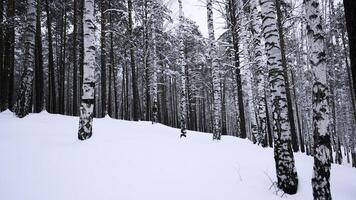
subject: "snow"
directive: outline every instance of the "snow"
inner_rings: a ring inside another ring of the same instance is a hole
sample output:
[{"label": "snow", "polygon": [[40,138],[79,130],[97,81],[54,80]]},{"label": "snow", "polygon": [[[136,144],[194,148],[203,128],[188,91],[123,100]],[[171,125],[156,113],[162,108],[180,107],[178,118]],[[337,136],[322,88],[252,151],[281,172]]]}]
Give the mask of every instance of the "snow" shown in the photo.
[{"label": "snow", "polygon": [[[265,149],[253,144],[249,141],[228,136],[223,136],[221,141],[212,141],[212,134],[189,131],[187,138],[179,139],[180,131],[160,124],[153,124],[149,122],[132,122],[112,119],[108,118],[94,119],[93,137],[85,141],[78,141],[77,136],[79,118],[46,113],[32,114],[22,119],[18,119],[10,111],[5,111],[0,114],[0,199],[13,200],[95,200],[99,199],[108,200],[114,199],[133,200],[151,199],[158,200],[216,200],[220,199],[229,200],[243,199],[256,200],[266,199],[271,200],[285,199],[306,200],[312,199],[312,193],[311,180],[313,159],[300,153],[295,154],[296,163],[299,179],[299,189],[297,194],[292,196],[284,195],[280,192],[276,195],[274,188],[270,189],[271,183],[270,178],[275,180],[275,168],[272,149]],[[356,196],[356,170],[348,165],[332,165],[331,178],[331,190],[334,200],[354,200]]]}]

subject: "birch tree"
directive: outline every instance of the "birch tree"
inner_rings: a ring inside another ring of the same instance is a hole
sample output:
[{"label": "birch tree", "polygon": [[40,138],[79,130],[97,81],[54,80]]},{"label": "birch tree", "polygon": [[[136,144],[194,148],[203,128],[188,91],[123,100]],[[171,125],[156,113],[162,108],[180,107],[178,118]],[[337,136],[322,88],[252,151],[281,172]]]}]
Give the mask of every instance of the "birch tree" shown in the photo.
[{"label": "birch tree", "polygon": [[265,47],[267,58],[267,63],[269,74],[269,81],[271,94],[274,138],[274,155],[276,167],[278,187],[288,194],[294,194],[297,192],[298,184],[297,172],[296,172],[293,153],[291,146],[291,138],[290,127],[288,117],[288,111],[286,97],[285,78],[281,60],[282,58],[280,44],[279,40],[280,40],[277,28],[276,9],[275,0],[261,0],[260,3],[261,7],[263,35],[265,40]]},{"label": "birch tree", "polygon": [[35,0],[28,0],[27,5],[27,10],[26,15],[27,17],[26,22],[27,24],[24,37],[25,37],[25,51],[23,55],[23,62],[24,70],[21,79],[19,91],[17,95],[17,99],[15,107],[15,112],[17,116],[21,118],[27,115],[31,111],[32,105],[31,99],[32,93],[32,89],[34,74],[34,62],[35,60],[34,55],[35,47],[36,13],[36,4]]},{"label": "birch tree", "polygon": [[213,15],[212,0],[207,0],[207,21],[208,25],[209,45],[209,56],[211,60],[212,79],[213,81],[213,139],[216,140],[220,140],[221,138],[221,114],[220,116],[221,108],[220,86],[220,82],[219,65],[217,55],[217,50],[215,38],[214,34]]},{"label": "birch tree", "polygon": [[178,0],[179,8],[179,37],[178,35],[179,41],[179,55],[178,66],[180,66],[181,87],[180,102],[180,123],[181,133],[180,137],[186,137],[187,122],[187,118],[186,113],[187,115],[186,100],[186,76],[185,78],[186,65],[184,49],[185,49],[184,45],[183,36],[183,22],[184,18],[183,13],[182,0]]},{"label": "birch tree", "polygon": [[81,98],[80,115],[79,129],[78,136],[79,140],[83,140],[91,138],[92,133],[92,126],[95,95],[94,93],[95,83],[95,39],[94,8],[94,0],[85,0],[84,7],[84,59],[83,80],[82,91],[83,89],[83,94]]},{"label": "birch tree", "polygon": [[313,86],[312,100],[313,108],[313,123],[314,145],[314,169],[312,181],[314,199],[319,200],[331,200],[330,185],[329,181],[331,164],[330,162],[331,158],[331,149],[329,129],[329,111],[328,98],[329,94],[327,80],[326,58],[325,49],[325,41],[322,23],[322,14],[320,13],[319,2],[318,0],[304,0],[305,11],[306,13],[308,42],[310,51],[309,63],[312,69],[314,79]]},{"label": "birch tree", "polygon": [[262,145],[267,146],[266,136],[267,130],[267,124],[266,107],[265,100],[266,102],[265,91],[265,73],[266,71],[262,56],[263,54],[261,40],[261,28],[260,13],[257,8],[258,3],[256,2],[259,0],[251,0],[251,11],[252,15],[251,26],[252,42],[254,61],[255,71],[254,69],[256,79],[257,95],[256,103],[257,107],[258,127],[258,132],[260,136]]}]

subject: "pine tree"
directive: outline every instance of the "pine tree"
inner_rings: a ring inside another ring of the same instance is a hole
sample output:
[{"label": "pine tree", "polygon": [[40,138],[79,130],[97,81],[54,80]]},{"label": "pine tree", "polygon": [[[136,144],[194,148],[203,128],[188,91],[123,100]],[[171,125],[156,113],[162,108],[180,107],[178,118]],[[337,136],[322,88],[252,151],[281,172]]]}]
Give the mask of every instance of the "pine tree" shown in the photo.
[{"label": "pine tree", "polygon": [[72,38],[73,42],[72,49],[72,54],[73,74],[73,88],[72,107],[72,112],[74,116],[77,116],[78,114],[78,68],[77,49],[77,44],[78,22],[78,17],[77,19],[78,11],[78,4],[77,0],[74,0],[73,3],[73,31]]},{"label": "pine tree", "polygon": [[107,0],[101,0],[101,38],[100,36],[101,42],[100,40],[101,48],[101,98],[102,116],[105,116],[107,113],[107,107],[108,103],[107,98],[107,85],[106,87],[107,79],[106,73],[107,69],[106,54],[107,53],[106,46],[106,42],[107,18],[106,10],[107,8]]},{"label": "pine tree", "polygon": [[207,0],[207,21],[208,25],[209,45],[209,54],[211,61],[211,65],[213,84],[213,139],[216,140],[220,140],[221,138],[221,118],[220,114],[221,110],[220,83],[220,78],[219,65],[217,55],[217,48],[214,34],[213,15],[212,0]]},{"label": "pine tree", "polygon": [[36,10],[36,21],[35,42],[35,53],[34,51],[35,59],[34,82],[33,97],[32,97],[34,108],[34,112],[38,113],[38,112],[42,111],[43,107],[44,99],[44,93],[43,66],[42,45],[41,23],[41,15],[42,11],[41,10],[42,5],[41,0],[35,0],[37,1]]},{"label": "pine tree", "polygon": [[294,194],[297,192],[298,182],[297,173],[295,168],[293,152],[291,146],[291,136],[288,115],[288,111],[286,97],[285,79],[282,64],[282,58],[278,30],[277,30],[276,7],[274,0],[261,0],[260,3],[261,7],[263,34],[265,41],[265,46],[267,57],[267,64],[269,72],[269,78],[271,94],[274,138],[274,156],[276,164],[278,187],[288,194]]},{"label": "pine tree", "polygon": [[329,112],[328,97],[329,93],[328,89],[326,67],[325,41],[322,23],[322,16],[319,9],[319,0],[304,0],[304,4],[306,13],[307,25],[307,31],[310,53],[309,62],[313,72],[314,77],[312,98],[313,102],[313,123],[314,145],[314,171],[312,181],[314,199],[319,200],[331,200],[330,185],[329,181],[331,164],[330,165],[331,149],[329,126]]},{"label": "pine tree", "polygon": [[134,39],[133,30],[133,22],[132,15],[133,9],[132,0],[128,0],[128,23],[128,28],[130,43],[130,63],[132,75],[132,84],[133,104],[133,120],[136,121],[140,120],[140,104],[139,97],[138,82],[136,73],[135,54],[135,47],[133,39]]},{"label": "pine tree", "polygon": [[2,100],[4,108],[9,108],[7,109],[13,110],[14,85],[14,76],[15,54],[15,0],[8,0],[7,3],[7,11],[6,9],[7,17],[7,22],[6,24],[4,38],[6,38],[4,48],[4,61],[4,67],[5,75],[3,80],[4,82],[4,87],[3,96]]},{"label": "pine tree", "polygon": [[57,107],[56,100],[56,84],[55,79],[54,60],[53,55],[52,34],[52,19],[50,11],[49,2],[49,0],[45,0],[46,17],[47,17],[46,23],[47,27],[47,31],[48,45],[47,43],[48,49],[48,84],[47,105],[47,111],[50,112],[55,112]]},{"label": "pine tree", "polygon": [[26,22],[25,41],[25,51],[23,55],[23,62],[24,70],[21,79],[19,91],[17,95],[17,99],[15,107],[15,112],[17,116],[21,118],[26,116],[27,114],[31,112],[32,105],[31,101],[32,93],[32,87],[34,75],[34,63],[35,59],[34,55],[35,47],[36,13],[36,4],[35,0],[28,0],[27,5]]},{"label": "pine tree", "polygon": [[95,85],[95,37],[94,33],[95,29],[94,19],[94,0],[85,0],[84,7],[84,60],[83,79],[83,83],[82,87],[83,91],[83,94],[81,98],[80,117],[78,136],[79,140],[84,140],[90,138],[92,134],[92,126],[93,116],[95,97],[94,91]]}]

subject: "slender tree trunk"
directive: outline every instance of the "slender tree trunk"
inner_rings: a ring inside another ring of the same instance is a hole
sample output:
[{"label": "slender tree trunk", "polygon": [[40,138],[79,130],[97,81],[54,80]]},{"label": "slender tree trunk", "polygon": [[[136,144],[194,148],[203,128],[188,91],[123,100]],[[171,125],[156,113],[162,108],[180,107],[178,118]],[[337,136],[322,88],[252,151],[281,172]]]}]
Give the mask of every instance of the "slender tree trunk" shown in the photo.
[{"label": "slender tree trunk", "polygon": [[345,15],[346,21],[346,26],[348,34],[349,43],[350,55],[352,74],[353,81],[354,87],[352,88],[356,88],[355,83],[356,85],[356,28],[355,30],[356,24],[356,12],[355,14],[356,6],[356,1],[352,0],[343,0],[344,4]]},{"label": "slender tree trunk", "polygon": [[280,47],[282,58],[281,63],[282,63],[285,80],[286,95],[287,101],[288,113],[288,117],[290,125],[291,139],[293,150],[295,152],[299,151],[296,128],[293,109],[292,98],[290,88],[288,72],[286,56],[285,45],[283,30],[283,26],[281,21],[282,17],[281,4],[280,0],[275,0],[276,2],[277,23],[279,37],[280,39]]},{"label": "slender tree trunk", "polygon": [[106,22],[106,14],[105,12],[107,8],[107,0],[101,0],[101,98],[102,116],[105,116],[107,113],[107,107],[108,103],[107,99],[107,95],[106,88],[107,90],[106,81],[107,83],[106,76],[107,71],[106,68],[107,68],[106,63]]},{"label": "slender tree trunk", "polygon": [[[356,1],[352,0],[343,0],[344,4],[344,8],[346,21],[346,26],[348,34],[349,44],[351,66],[353,87],[352,87],[354,91],[356,87],[356,28],[355,30],[356,24],[356,12],[355,14],[356,6]],[[353,137],[353,147],[351,153],[352,151],[352,166],[356,168],[356,136],[354,132]],[[353,108],[354,106],[354,114],[353,112],[354,119],[356,122],[356,117],[355,102],[352,102],[354,103]],[[353,92],[353,100],[355,101],[356,97],[356,92]],[[354,127],[355,129],[355,124]]]},{"label": "slender tree trunk", "polygon": [[36,11],[37,15],[36,16],[36,22],[35,43],[35,71],[34,75],[35,79],[34,81],[33,96],[34,108],[34,112],[38,113],[38,112],[42,111],[43,107],[44,97],[43,93],[44,88],[43,77],[43,64],[42,49],[41,22],[41,12],[42,14],[41,7],[41,0],[37,0]]},{"label": "slender tree trunk", "polygon": [[257,73],[256,77],[257,87],[257,110],[258,122],[259,122],[258,126],[258,130],[260,137],[263,141],[259,141],[265,148],[267,145],[266,137],[267,131],[267,119],[265,98],[265,79],[266,67],[263,63],[263,57],[261,39],[261,27],[260,14],[257,8],[258,3],[257,0],[252,0],[251,3],[251,14],[252,12],[251,30],[253,38],[253,48],[254,52],[253,53],[255,61],[254,63],[256,66],[256,73]]},{"label": "slender tree trunk", "polygon": [[94,21],[95,23],[94,10],[94,0],[85,0],[84,9],[84,47],[84,51],[83,87],[82,85],[83,93],[81,99],[80,114],[80,118],[78,136],[79,140],[84,140],[90,138],[92,134],[92,128],[93,114],[95,98],[95,94],[94,90],[95,86],[95,28]]},{"label": "slender tree trunk", "polygon": [[4,58],[4,66],[5,76],[3,82],[4,80],[4,95],[3,102],[4,108],[9,108],[7,109],[13,110],[14,85],[14,71],[15,51],[15,47],[14,49],[15,41],[15,0],[8,0],[7,3],[7,20],[8,20],[5,32],[5,37],[3,37],[7,39],[5,41]]},{"label": "slender tree trunk", "polygon": [[78,10],[77,12],[78,6],[77,0],[73,0],[73,41],[72,52],[73,72],[73,88],[72,107],[72,111],[74,116],[78,116],[78,68],[77,49],[77,33],[78,28],[77,24],[78,24],[77,16]]},{"label": "slender tree trunk", "polygon": [[4,28],[3,15],[3,0],[0,0],[0,25],[1,23],[0,30],[0,84],[0,94],[3,94],[1,95],[0,96],[0,111],[2,111],[5,109],[6,109],[4,104],[3,106],[5,95],[4,96],[5,92],[4,86],[5,84],[4,76],[5,78],[6,71],[3,64],[4,44],[3,35],[4,37],[4,31],[3,26]]},{"label": "slender tree trunk", "polygon": [[280,39],[277,28],[276,9],[275,0],[261,0],[260,2],[261,6],[263,23],[262,24],[265,41],[265,46],[267,57],[267,63],[269,70],[269,79],[271,91],[274,135],[274,154],[276,165],[277,178],[278,182],[278,187],[288,194],[294,194],[297,192],[298,184],[298,179],[294,161],[293,151],[291,147],[291,136],[288,115],[288,111],[286,98],[286,92],[285,77],[282,64],[282,57],[280,43]]},{"label": "slender tree trunk", "polygon": [[329,128],[329,107],[328,102],[329,90],[327,82],[325,44],[325,40],[322,25],[322,17],[319,8],[319,0],[305,0],[304,3],[306,13],[307,25],[307,32],[309,47],[311,54],[309,61],[314,77],[312,98],[313,108],[313,122],[314,144],[314,149],[315,153],[314,158],[314,171],[312,181],[314,199],[326,200],[331,199],[330,185],[329,181],[331,164],[330,162],[331,158],[331,146]]},{"label": "slender tree trunk", "polygon": [[178,66],[180,66],[181,87],[180,104],[180,111],[179,109],[180,119],[181,137],[186,137],[187,121],[187,117],[186,98],[186,74],[185,76],[186,68],[185,54],[184,50],[185,48],[183,38],[183,22],[184,18],[183,13],[182,0],[178,0],[179,8],[179,57]]},{"label": "slender tree trunk", "polygon": [[48,37],[47,35],[48,41],[48,88],[47,111],[50,112],[56,112],[56,105],[57,107],[56,100],[56,90],[54,66],[53,50],[52,43],[52,22],[49,5],[49,0],[45,0],[45,6],[47,18],[47,27]]},{"label": "slender tree trunk", "polygon": [[213,81],[213,107],[214,105],[213,112],[213,139],[216,140],[220,140],[221,138],[221,102],[220,89],[221,91],[220,84],[220,75],[218,59],[217,54],[217,48],[214,33],[213,19],[212,0],[207,0],[207,21],[208,25],[209,45],[209,53],[211,60],[212,77]]},{"label": "slender tree trunk", "polygon": [[229,25],[232,37],[232,41],[234,52],[234,62],[236,78],[237,88],[238,105],[239,117],[240,137],[242,138],[246,138],[246,124],[244,106],[243,96],[242,83],[240,67],[239,52],[239,43],[238,22],[238,13],[236,12],[237,2],[236,0],[228,0],[228,7],[230,12],[229,13],[230,23]]},{"label": "slender tree trunk", "polygon": [[130,63],[132,75],[132,84],[133,104],[133,120],[136,121],[140,120],[140,105],[138,87],[138,81],[136,75],[135,56],[135,50],[133,38],[133,29],[132,10],[132,0],[128,0],[128,18],[129,24],[128,29],[130,41]]},{"label": "slender tree trunk", "polygon": [[27,0],[27,13],[26,11],[27,18],[27,24],[25,36],[25,51],[23,55],[24,57],[23,62],[24,70],[22,75],[16,102],[15,110],[16,116],[21,118],[27,115],[31,111],[32,105],[31,101],[32,93],[32,89],[34,73],[34,69],[35,59],[34,55],[35,47],[35,42],[36,20],[36,4],[35,0]]},{"label": "slender tree trunk", "polygon": [[156,40],[155,19],[156,21],[155,15],[155,11],[153,6],[152,4],[151,12],[152,22],[151,22],[152,42],[152,66],[151,84],[151,89],[152,109],[152,123],[157,123],[158,121],[158,103],[157,96],[158,92],[157,81],[157,73],[158,69],[157,64],[156,44]]}]

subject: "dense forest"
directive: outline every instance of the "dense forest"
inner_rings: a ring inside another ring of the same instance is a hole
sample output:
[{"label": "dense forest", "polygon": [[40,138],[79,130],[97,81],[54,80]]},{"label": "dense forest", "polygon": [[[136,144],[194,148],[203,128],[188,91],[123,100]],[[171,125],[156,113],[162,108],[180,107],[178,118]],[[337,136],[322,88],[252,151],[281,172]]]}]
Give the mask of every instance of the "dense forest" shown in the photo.
[{"label": "dense forest", "polygon": [[[189,130],[213,133],[213,140],[219,140],[223,134],[246,138],[263,147],[274,147],[278,183],[278,187],[288,194],[296,194],[298,182],[293,153],[299,151],[315,157],[313,184],[315,199],[331,199],[329,180],[331,163],[341,164],[344,156],[356,168],[356,103],[355,99],[356,55],[356,4],[354,0],[231,0],[210,0],[196,1],[206,7],[208,38],[202,35],[199,25],[184,16],[184,0],[174,0],[179,12],[174,14],[170,8],[173,0],[0,0],[0,111],[9,109],[21,118],[32,112],[37,113],[43,111],[80,117],[78,138],[82,140],[91,138],[93,117],[102,118],[108,114],[111,118],[138,121],[150,121],[181,129],[181,136],[189,140]],[[216,14],[222,15],[225,25],[224,33],[220,35],[214,33]]]}]

